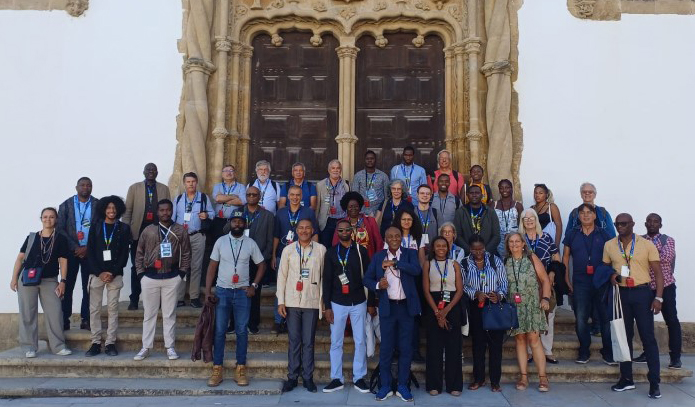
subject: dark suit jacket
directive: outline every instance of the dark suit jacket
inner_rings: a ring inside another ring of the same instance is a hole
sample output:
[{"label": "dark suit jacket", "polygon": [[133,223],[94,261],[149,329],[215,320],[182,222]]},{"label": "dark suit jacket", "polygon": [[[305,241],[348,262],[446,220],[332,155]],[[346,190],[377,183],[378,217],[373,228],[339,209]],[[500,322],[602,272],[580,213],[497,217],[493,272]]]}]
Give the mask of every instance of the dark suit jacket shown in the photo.
[{"label": "dark suit jacket", "polygon": [[[497,248],[501,239],[499,221],[495,210],[487,206],[483,206],[484,210],[481,216],[481,226],[480,235],[485,242],[486,251],[493,254],[498,255]],[[456,230],[457,237],[455,242],[459,247],[463,248],[466,254],[470,253],[470,249],[468,243],[468,239],[475,233],[472,224],[469,205],[463,205],[456,210],[454,223]]]},{"label": "dark suit jacket", "polygon": [[[401,282],[406,298],[407,307],[410,315],[415,316],[421,313],[421,302],[417,292],[416,283],[416,279],[421,277],[422,271],[418,258],[418,251],[411,249],[401,248],[401,256],[395,267],[401,272]],[[379,302],[379,315],[387,318],[390,314],[390,303],[388,299],[388,294],[386,289],[376,289],[377,284],[384,275],[382,264],[387,255],[387,248],[376,253],[373,257],[363,279],[364,285],[371,291],[376,292]]]},{"label": "dark suit jacket", "polygon": [[[68,247],[72,253],[79,246],[79,242],[77,236],[74,202],[74,195],[60,204],[58,213],[57,228],[58,232],[65,236],[68,241]],[[90,205],[91,215],[90,224],[95,225],[96,223],[97,215],[96,206],[99,200],[90,195]]]}]

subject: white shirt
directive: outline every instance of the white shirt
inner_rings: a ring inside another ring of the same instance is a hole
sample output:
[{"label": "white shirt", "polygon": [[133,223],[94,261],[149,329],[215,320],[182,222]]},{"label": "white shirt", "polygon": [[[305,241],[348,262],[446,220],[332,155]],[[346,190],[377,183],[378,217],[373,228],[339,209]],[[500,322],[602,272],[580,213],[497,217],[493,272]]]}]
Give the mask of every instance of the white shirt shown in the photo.
[{"label": "white shirt", "polygon": [[[394,300],[402,300],[406,298],[402,285],[400,278],[401,271],[393,267],[388,267],[385,271],[385,276],[389,285],[387,289],[389,299]],[[387,248],[387,259],[399,261],[400,257],[402,253],[400,247],[394,256]],[[379,288],[379,283],[377,283],[377,291]]]},{"label": "white shirt", "polygon": [[[246,188],[253,186],[259,189],[260,193],[260,198],[259,205],[265,209],[269,211],[274,215],[276,214],[277,206],[281,196],[280,191],[273,187],[273,182],[269,179],[266,180],[265,184],[261,184],[260,180],[256,179],[256,180]],[[276,183],[276,185],[279,189],[279,184]]]}]

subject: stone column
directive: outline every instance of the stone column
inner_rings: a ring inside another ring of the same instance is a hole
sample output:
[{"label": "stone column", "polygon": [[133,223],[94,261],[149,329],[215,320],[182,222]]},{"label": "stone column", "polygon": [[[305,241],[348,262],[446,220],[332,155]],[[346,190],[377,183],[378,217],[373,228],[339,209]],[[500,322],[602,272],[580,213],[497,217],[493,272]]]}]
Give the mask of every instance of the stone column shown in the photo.
[{"label": "stone column", "polygon": [[456,64],[455,68],[456,72],[456,126],[454,138],[457,149],[454,153],[458,156],[457,162],[459,172],[468,173],[467,169],[463,167],[465,162],[465,152],[466,148],[465,141],[465,80],[464,49],[461,44],[454,45],[454,51]]},{"label": "stone column", "polygon": [[338,158],[341,162],[343,167],[343,178],[351,180],[354,174],[354,151],[355,145],[358,139],[355,134],[355,87],[356,65],[356,57],[359,49],[353,45],[343,45],[336,48],[339,59],[339,96],[338,127],[338,135],[335,139],[338,144]]},{"label": "stone column", "polygon": [[482,160],[481,149],[480,145],[482,138],[482,133],[480,128],[479,103],[479,93],[478,81],[479,65],[478,54],[480,53],[481,39],[476,37],[470,37],[464,41],[464,51],[468,56],[469,80],[468,88],[469,90],[469,130],[465,137],[468,141],[470,156],[470,165],[482,165]]},{"label": "stone column", "polygon": [[[221,36],[216,37],[215,48],[218,54],[217,97],[217,103],[215,117],[215,126],[212,132],[215,145],[212,166],[213,170],[208,180],[208,185],[213,185],[217,176],[217,171],[221,170],[224,163],[225,143],[229,133],[226,127],[225,119],[226,101],[226,88],[227,66],[228,53],[231,49],[232,43],[226,39],[226,29],[225,27]],[[220,21],[226,28],[226,20],[223,16]],[[222,2],[224,9],[228,3]],[[229,13],[222,13],[225,16]]]},{"label": "stone column", "polygon": [[453,90],[453,74],[454,56],[452,47],[447,47],[444,49],[445,63],[445,89],[444,93],[445,97],[445,137],[446,149],[452,152],[452,167],[455,169],[460,159],[456,153],[457,149],[456,142],[453,136],[453,127],[454,123],[453,108],[455,102]]},{"label": "stone column", "polygon": [[[230,138],[228,142],[228,149],[227,156],[229,162],[238,167],[240,163],[238,159],[238,142],[240,138],[239,126],[240,110],[240,89],[242,85],[240,76],[241,62],[240,56],[245,47],[240,43],[233,41],[231,49],[231,76],[229,93],[230,97],[230,107],[229,111],[230,129]],[[239,175],[239,168],[237,169],[237,175]]]},{"label": "stone column", "polygon": [[240,86],[241,112],[240,116],[241,130],[238,141],[236,155],[236,163],[239,180],[246,184],[249,180],[248,169],[250,134],[250,110],[251,88],[252,66],[253,47],[247,45],[243,45],[241,50],[240,59],[240,65],[243,69],[241,75]]}]

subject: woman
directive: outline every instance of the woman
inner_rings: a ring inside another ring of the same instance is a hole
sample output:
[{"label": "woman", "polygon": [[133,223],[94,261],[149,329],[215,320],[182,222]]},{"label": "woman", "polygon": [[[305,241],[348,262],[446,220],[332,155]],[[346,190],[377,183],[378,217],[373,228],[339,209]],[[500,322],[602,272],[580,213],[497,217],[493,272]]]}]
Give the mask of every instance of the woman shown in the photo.
[{"label": "woman", "polygon": [[[65,291],[67,272],[68,243],[66,238],[55,230],[56,222],[58,214],[56,208],[44,208],[41,213],[42,230],[37,233],[31,233],[26,239],[16,259],[10,286],[13,291],[18,292],[19,308],[19,334],[20,346],[24,349],[26,358],[34,358],[38,349],[38,300],[40,300],[44,315],[49,347],[56,355],[65,356],[72,354],[71,350],[66,347],[63,328],[63,317],[61,301]],[[38,285],[24,285],[25,278],[39,278]]]},{"label": "woman", "polygon": [[[353,240],[367,249],[370,258],[378,251],[382,249],[384,243],[379,232],[379,228],[374,218],[365,215],[360,213],[364,204],[364,199],[361,194],[355,191],[350,191],[341,198],[340,205],[347,214],[346,220],[348,220],[353,229],[352,236]],[[339,241],[337,229],[333,237],[332,245],[336,245]]]},{"label": "woman", "polygon": [[450,248],[449,258],[454,260],[462,269],[462,273],[464,270],[464,261],[466,257],[463,248],[458,246],[454,243],[456,239],[456,232],[454,224],[451,222],[446,222],[441,225],[438,231],[439,235],[445,238]]},{"label": "woman", "polygon": [[511,181],[507,179],[503,179],[498,184],[498,190],[500,195],[500,199],[496,201],[493,206],[499,220],[500,228],[500,233],[501,239],[498,248],[498,252],[501,257],[505,257],[506,253],[504,252],[505,240],[507,233],[518,230],[519,215],[523,210],[523,205],[513,199],[513,185]]},{"label": "woman", "polygon": [[389,184],[390,198],[386,199],[381,209],[377,213],[375,218],[380,227],[380,234],[383,241],[386,229],[391,226],[396,213],[403,208],[408,208],[412,211],[414,208],[413,204],[407,200],[403,198],[405,183],[399,179],[395,179]]},{"label": "woman", "polygon": [[541,228],[541,229],[552,237],[556,246],[560,245],[562,234],[562,221],[559,209],[554,202],[552,193],[545,184],[536,184],[534,188],[534,198],[535,204],[530,207],[537,213]]},{"label": "woman", "polygon": [[436,154],[439,168],[431,175],[428,176],[428,183],[434,192],[438,190],[437,183],[438,179],[441,174],[445,174],[449,175],[450,182],[449,191],[456,196],[460,196],[464,183],[463,175],[452,169],[451,152],[445,149]]},{"label": "woman", "polygon": [[126,208],[122,199],[116,196],[108,196],[99,200],[96,208],[98,219],[88,238],[87,253],[91,273],[88,284],[90,296],[90,324],[92,335],[92,345],[86,353],[88,357],[98,355],[101,351],[102,332],[101,315],[104,287],[107,291],[108,317],[108,327],[105,345],[105,353],[110,356],[118,356],[115,344],[118,325],[118,306],[120,291],[123,286],[123,269],[128,261],[131,232],[129,225],[119,221]]},{"label": "woman", "polygon": [[467,188],[473,185],[477,185],[481,188],[482,194],[482,201],[483,205],[487,205],[492,202],[492,191],[489,185],[483,183],[483,179],[484,171],[481,165],[473,165],[470,170],[470,175],[462,191],[461,196],[462,200],[468,203],[467,196],[466,192]]},{"label": "woman", "polygon": [[461,271],[458,263],[448,258],[450,247],[446,239],[438,235],[431,244],[430,260],[423,269],[422,281],[425,300],[428,306],[424,310],[427,333],[426,366],[426,389],[430,395],[435,396],[442,392],[443,382],[446,381],[446,391],[455,396],[460,396],[462,388],[462,383],[461,306],[460,302],[463,295],[463,285]]},{"label": "woman", "polygon": [[[545,270],[549,270],[551,261],[560,261],[559,251],[552,238],[548,233],[542,231],[538,220],[538,216],[534,210],[529,208],[521,212],[521,220],[519,224],[519,229],[523,231],[526,243],[531,250],[540,260]],[[552,350],[554,334],[554,328],[555,308],[551,312],[547,313],[548,328],[546,333],[540,337],[545,356],[546,362],[557,365],[558,361],[553,355]],[[551,286],[554,286],[555,274],[553,271],[549,271],[548,276]],[[529,355],[529,362],[532,360]]]},{"label": "woman", "polygon": [[[507,235],[506,244],[507,257],[505,261],[508,283],[508,291],[507,298],[516,304],[519,324],[519,328],[512,330],[511,335],[515,337],[517,358],[521,376],[516,385],[517,390],[525,390],[529,384],[527,372],[527,344],[530,344],[533,354],[533,358],[539,374],[539,383],[538,390],[546,393],[549,389],[549,384],[546,373],[546,364],[538,332],[547,330],[547,324],[544,311],[549,310],[550,300],[550,284],[546,273],[539,259],[528,247],[523,236],[518,232],[512,232]],[[542,298],[539,298],[539,279],[542,286]]]},{"label": "woman", "polygon": [[422,238],[423,233],[422,229],[422,225],[420,221],[416,216],[413,210],[408,208],[402,208],[396,213],[391,226],[399,228],[402,234],[402,247],[417,250],[421,267],[423,267],[426,261],[425,244]]},{"label": "woman", "polygon": [[495,304],[502,301],[507,292],[508,283],[505,269],[501,259],[485,251],[485,241],[478,235],[472,235],[468,242],[472,254],[466,258],[464,273],[465,291],[470,301],[469,308],[469,327],[472,339],[473,361],[473,371],[474,381],[468,386],[468,390],[476,390],[485,384],[485,357],[486,349],[489,349],[489,370],[492,392],[501,392],[500,385],[503,341],[506,330],[484,330],[482,322],[482,309],[487,304]]}]

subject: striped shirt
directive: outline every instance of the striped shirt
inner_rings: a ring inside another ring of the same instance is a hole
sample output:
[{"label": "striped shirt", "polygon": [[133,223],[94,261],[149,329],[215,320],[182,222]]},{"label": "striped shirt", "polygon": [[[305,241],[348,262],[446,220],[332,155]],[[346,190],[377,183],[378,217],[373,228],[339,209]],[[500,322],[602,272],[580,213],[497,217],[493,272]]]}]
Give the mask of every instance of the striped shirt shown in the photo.
[{"label": "striped shirt", "polygon": [[528,245],[533,251],[540,260],[544,267],[547,269],[551,261],[552,256],[559,251],[555,244],[553,238],[547,233],[545,231],[539,239],[538,234],[535,240],[530,240],[528,236],[529,235],[525,235],[526,241]]},{"label": "striped shirt", "polygon": [[[503,262],[498,256],[494,256],[486,252],[485,255],[485,265],[483,270],[479,270],[474,259],[470,256],[466,258],[465,264],[467,273],[464,279],[464,290],[471,300],[475,298],[476,291],[487,292],[495,292],[503,297],[507,291],[508,285],[507,274]],[[496,266],[496,271],[489,262],[494,259]]]}]

